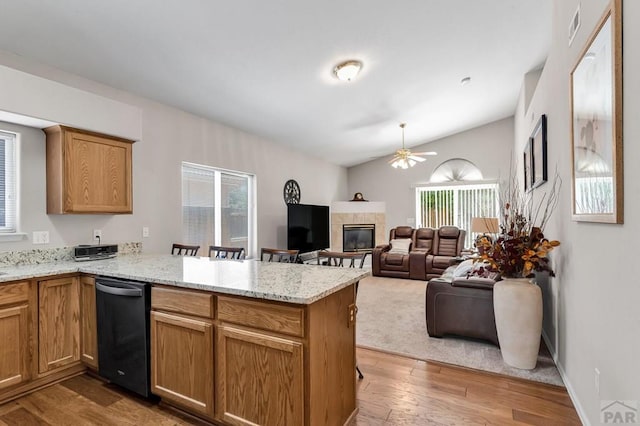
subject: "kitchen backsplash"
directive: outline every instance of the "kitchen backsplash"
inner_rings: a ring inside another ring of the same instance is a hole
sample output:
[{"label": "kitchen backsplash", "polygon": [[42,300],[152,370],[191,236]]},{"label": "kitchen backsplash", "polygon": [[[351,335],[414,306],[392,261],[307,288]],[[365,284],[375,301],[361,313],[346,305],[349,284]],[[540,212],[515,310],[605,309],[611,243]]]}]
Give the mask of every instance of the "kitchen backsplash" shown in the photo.
[{"label": "kitchen backsplash", "polygon": [[[73,261],[73,247],[63,247],[61,248],[38,249],[15,251],[0,252],[0,266],[5,265],[24,265],[48,263],[63,261]],[[141,252],[142,246],[142,242],[127,242],[118,244],[118,255],[136,254]]]}]

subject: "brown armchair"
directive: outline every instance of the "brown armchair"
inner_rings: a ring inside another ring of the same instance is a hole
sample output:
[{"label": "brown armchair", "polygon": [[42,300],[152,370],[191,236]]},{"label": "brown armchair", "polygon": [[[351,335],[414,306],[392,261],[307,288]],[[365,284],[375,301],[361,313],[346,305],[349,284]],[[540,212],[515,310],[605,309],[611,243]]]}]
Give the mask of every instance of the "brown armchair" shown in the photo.
[{"label": "brown armchair", "polygon": [[450,334],[487,340],[499,346],[493,306],[493,285],[495,281],[491,279],[475,277],[470,278],[462,277],[445,277],[431,279],[428,283],[426,291],[426,321],[428,334],[432,337],[442,337],[446,334]]},{"label": "brown armchair", "polygon": [[405,239],[410,241],[409,252],[405,254],[395,253],[391,253],[391,244],[377,246],[373,251],[372,264],[372,272],[374,276],[378,276],[398,278],[424,279],[424,269],[425,265],[424,258],[427,255],[425,251],[415,252],[413,249],[415,241],[414,238],[414,228],[407,226],[400,226],[395,228],[391,229],[390,234],[389,241],[400,239]]}]

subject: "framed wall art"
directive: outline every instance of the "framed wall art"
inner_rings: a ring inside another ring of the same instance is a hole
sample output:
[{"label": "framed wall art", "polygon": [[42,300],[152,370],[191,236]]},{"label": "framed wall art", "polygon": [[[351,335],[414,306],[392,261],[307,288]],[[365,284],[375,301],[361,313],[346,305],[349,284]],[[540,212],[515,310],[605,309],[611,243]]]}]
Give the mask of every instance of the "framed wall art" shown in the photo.
[{"label": "framed wall art", "polygon": [[546,115],[543,114],[540,118],[530,138],[531,148],[531,165],[532,183],[531,185],[532,189],[541,185],[547,181],[547,122]]},{"label": "framed wall art", "polygon": [[531,151],[532,146],[531,145],[531,139],[529,139],[526,144],[523,153],[523,159],[524,181],[524,185],[523,187],[525,192],[531,190],[532,186]]},{"label": "framed wall art", "polygon": [[571,104],[572,124],[571,128],[572,154],[572,219],[578,221],[613,223],[623,223],[622,95],[622,45],[621,0],[612,0],[590,37],[571,73]]}]

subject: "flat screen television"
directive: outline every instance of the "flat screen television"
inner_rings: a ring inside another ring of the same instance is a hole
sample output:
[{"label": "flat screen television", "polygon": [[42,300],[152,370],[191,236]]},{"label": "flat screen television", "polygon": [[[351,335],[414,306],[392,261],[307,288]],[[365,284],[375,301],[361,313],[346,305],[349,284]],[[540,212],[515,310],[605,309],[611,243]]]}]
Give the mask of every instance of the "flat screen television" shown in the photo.
[{"label": "flat screen television", "polygon": [[329,206],[298,204],[288,204],[288,213],[287,244],[289,250],[298,250],[302,253],[329,248],[330,247],[329,212]]}]

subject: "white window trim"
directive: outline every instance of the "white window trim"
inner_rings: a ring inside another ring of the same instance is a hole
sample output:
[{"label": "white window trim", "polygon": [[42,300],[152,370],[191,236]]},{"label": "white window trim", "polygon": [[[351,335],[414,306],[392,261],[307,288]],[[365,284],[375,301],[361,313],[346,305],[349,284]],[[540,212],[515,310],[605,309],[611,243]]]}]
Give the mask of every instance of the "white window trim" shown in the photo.
[{"label": "white window trim", "polygon": [[[249,216],[248,223],[248,244],[246,258],[252,258],[257,256],[257,205],[256,201],[257,195],[257,177],[255,174],[194,163],[182,161],[181,166],[181,173],[184,166],[206,170],[214,172],[214,186],[215,184],[214,194],[221,193],[222,180],[221,177],[223,173],[226,174],[244,177],[249,177],[248,182],[248,201],[247,212]],[[221,245],[221,224],[222,206],[214,202],[214,222],[215,226],[214,239],[214,244]]]},{"label": "white window trim", "polygon": [[5,170],[9,169],[13,174],[9,177],[13,187],[12,193],[13,199],[13,222],[10,228],[0,230],[0,242],[13,242],[23,240],[27,238],[27,234],[19,231],[19,200],[19,164],[19,148],[20,138],[18,133],[14,132],[0,130],[0,136],[12,139],[10,149],[5,151],[5,161],[12,161],[11,165],[6,167]]}]

